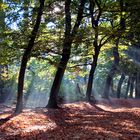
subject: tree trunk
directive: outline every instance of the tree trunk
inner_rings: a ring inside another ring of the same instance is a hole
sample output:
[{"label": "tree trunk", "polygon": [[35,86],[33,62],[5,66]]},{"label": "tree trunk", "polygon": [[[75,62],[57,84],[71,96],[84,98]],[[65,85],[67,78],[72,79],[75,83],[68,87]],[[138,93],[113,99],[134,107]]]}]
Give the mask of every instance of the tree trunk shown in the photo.
[{"label": "tree trunk", "polygon": [[133,76],[132,75],[130,82],[130,93],[129,97],[132,98],[133,98],[134,85],[134,80],[135,80]]},{"label": "tree trunk", "polygon": [[[85,64],[86,64],[83,69],[86,73],[88,69],[88,64],[87,66],[88,62],[88,58],[85,58]],[[86,85],[87,84],[88,74],[85,74],[84,79],[84,84]],[[90,44],[86,43],[86,47],[87,47],[85,50],[88,55],[89,46],[88,45]]]},{"label": "tree trunk", "polygon": [[5,97],[3,93],[3,91],[4,83],[2,79],[0,77],[0,103],[4,103],[4,97]]},{"label": "tree trunk", "polygon": [[[58,66],[54,81],[51,89],[49,101],[46,107],[51,108],[58,108],[57,101],[57,95],[59,91],[62,79],[67,65],[70,55],[70,51],[66,53],[67,54],[63,53],[62,56],[62,57]],[[69,47],[70,49],[71,47],[71,43]],[[66,47],[68,47],[67,44]]]},{"label": "tree trunk", "polygon": [[119,60],[120,62],[118,49],[119,39],[117,39],[116,44],[115,48],[114,46],[113,49],[114,63],[111,69],[108,74],[106,81],[104,90],[103,94],[103,98],[109,99],[107,98],[109,98],[109,94],[112,81],[118,66],[119,66]]},{"label": "tree trunk", "polygon": [[[6,99],[7,95],[7,93],[3,90],[5,86],[5,83],[8,78],[8,65],[4,64],[6,65],[0,65],[0,103],[4,103]],[[8,92],[8,94],[9,94],[9,93]]]},{"label": "tree trunk", "polygon": [[82,93],[78,82],[76,85],[76,93],[78,93],[81,97]]},{"label": "tree trunk", "polygon": [[22,112],[23,106],[23,94],[24,80],[25,72],[28,60],[30,57],[31,52],[34,45],[35,38],[36,38],[39,27],[41,20],[42,12],[43,14],[44,2],[46,0],[40,0],[40,5],[36,20],[36,23],[35,24],[32,32],[31,35],[27,48],[26,48],[22,58],[20,70],[18,80],[18,86],[17,101],[15,112],[15,114],[18,114]]},{"label": "tree trunk", "polygon": [[65,37],[63,47],[62,56],[58,66],[53,84],[51,88],[50,97],[48,103],[46,107],[51,108],[58,108],[57,101],[57,95],[59,91],[63,76],[68,62],[70,57],[71,52],[71,48],[72,42],[74,38],[77,33],[79,27],[82,19],[83,17],[83,11],[85,3],[85,0],[80,0],[80,4],[78,10],[77,18],[74,26],[72,32],[71,29],[71,10],[70,8],[71,4],[71,0],[65,0]]},{"label": "tree trunk", "polygon": [[130,76],[128,79],[126,91],[125,98],[126,100],[128,98],[128,94],[130,86]]},{"label": "tree trunk", "polygon": [[125,75],[122,73],[121,77],[118,84],[117,91],[117,98],[120,98],[121,94],[121,89],[123,82],[125,78]]},{"label": "tree trunk", "polygon": [[115,92],[114,90],[113,79],[112,80],[110,90],[110,91],[112,95],[113,97]]},{"label": "tree trunk", "polygon": [[135,98],[138,99],[140,98],[140,72],[138,70],[136,76],[135,90]]},{"label": "tree trunk", "polygon": [[111,84],[113,80],[114,74],[115,76],[116,67],[113,65],[109,73],[108,74],[106,81],[105,86],[104,92],[102,97],[108,99],[109,97]]},{"label": "tree trunk", "polygon": [[[90,71],[88,81],[86,95],[87,101],[91,102],[91,99],[90,99],[92,91],[93,82],[95,70],[97,65],[97,62],[100,50],[100,46],[93,46],[95,47],[94,50],[95,50],[95,54],[93,56],[93,60]],[[95,99],[94,100],[95,102]]]},{"label": "tree trunk", "polygon": [[[95,70],[97,65],[97,62],[99,54],[101,47],[102,46],[98,44],[98,39],[99,35],[98,26],[102,11],[101,7],[98,5],[97,1],[94,1],[90,0],[89,3],[90,1],[90,6],[89,8],[91,16],[91,21],[92,27],[95,33],[94,34],[94,39],[93,43],[94,51],[93,58],[90,71],[88,79],[88,81],[86,93],[86,97],[88,102],[91,102],[91,96],[93,83]],[[94,16],[95,4],[97,5],[99,12],[96,18]],[[95,102],[95,98],[94,100],[93,98],[94,102]],[[94,96],[92,97],[94,98]]]},{"label": "tree trunk", "polygon": [[[0,8],[0,19],[1,17],[0,22],[0,34],[2,34],[5,30],[6,25],[5,20],[5,10],[2,8]],[[0,102],[4,102],[4,96],[3,91],[4,83],[2,74],[3,72],[3,65],[0,64]],[[3,6],[4,2],[3,0],[2,0],[0,0],[0,4],[2,4]],[[4,38],[1,37],[0,40],[0,44],[3,40],[4,42]]]}]

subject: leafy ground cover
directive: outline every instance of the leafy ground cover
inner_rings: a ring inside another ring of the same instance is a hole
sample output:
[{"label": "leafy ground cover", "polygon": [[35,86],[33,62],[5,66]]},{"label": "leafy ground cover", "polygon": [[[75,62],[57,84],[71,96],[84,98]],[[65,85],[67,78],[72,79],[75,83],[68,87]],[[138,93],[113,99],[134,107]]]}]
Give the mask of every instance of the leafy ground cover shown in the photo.
[{"label": "leafy ground cover", "polygon": [[132,100],[134,99],[122,100],[112,99],[108,101],[106,100],[98,100],[97,106],[84,102],[69,103],[62,105],[61,109],[55,109],[55,110],[43,108],[29,109],[24,109],[23,113],[8,120],[3,123],[3,119],[10,115],[13,111],[13,108],[2,105],[0,105],[0,140],[16,140],[14,139],[21,140],[77,140],[113,140],[140,140],[140,100]]}]

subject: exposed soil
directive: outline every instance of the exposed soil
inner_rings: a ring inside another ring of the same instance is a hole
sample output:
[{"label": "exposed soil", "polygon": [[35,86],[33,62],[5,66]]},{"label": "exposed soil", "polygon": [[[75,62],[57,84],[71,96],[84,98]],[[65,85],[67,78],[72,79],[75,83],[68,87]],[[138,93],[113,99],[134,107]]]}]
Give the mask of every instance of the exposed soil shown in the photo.
[{"label": "exposed soil", "polygon": [[125,100],[112,99],[108,101],[106,100],[99,100],[97,107],[88,103],[84,102],[79,102],[62,105],[62,108],[53,110],[53,109],[40,108],[32,109],[24,109],[23,113],[8,120],[3,120],[13,112],[13,108],[8,107],[0,104],[0,140],[76,140],[74,139],[81,140],[140,140],[140,100],[135,100],[131,99]]}]

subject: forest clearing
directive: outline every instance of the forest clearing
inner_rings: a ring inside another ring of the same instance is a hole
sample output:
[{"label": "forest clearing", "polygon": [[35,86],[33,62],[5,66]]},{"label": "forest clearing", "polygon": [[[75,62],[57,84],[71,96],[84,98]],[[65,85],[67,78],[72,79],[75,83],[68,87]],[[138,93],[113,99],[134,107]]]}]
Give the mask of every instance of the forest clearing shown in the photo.
[{"label": "forest clearing", "polygon": [[[69,103],[62,105],[60,109],[54,109],[56,110],[43,108],[29,109],[24,109],[23,113],[17,116],[12,118],[6,122],[2,124],[0,120],[0,140],[13,140],[17,139],[22,140],[74,140],[130,140],[140,140],[140,100],[135,101],[129,100],[122,100],[121,102],[117,99],[112,99],[110,102],[106,100],[102,100],[97,106],[104,110],[98,109],[86,102],[81,102]],[[4,118],[12,113],[12,108],[3,107],[3,113],[0,109],[0,119]]]},{"label": "forest clearing", "polygon": [[0,0],[0,140],[73,140],[77,139],[82,140],[140,140],[140,0]]}]

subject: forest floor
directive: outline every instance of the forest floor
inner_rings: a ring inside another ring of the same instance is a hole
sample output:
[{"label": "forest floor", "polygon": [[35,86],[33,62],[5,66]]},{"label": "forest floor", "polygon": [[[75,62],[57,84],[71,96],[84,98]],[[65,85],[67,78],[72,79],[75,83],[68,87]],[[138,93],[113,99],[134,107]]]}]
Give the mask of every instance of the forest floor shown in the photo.
[{"label": "forest floor", "polygon": [[24,109],[23,113],[10,119],[4,122],[3,119],[10,115],[14,109],[4,105],[0,105],[0,140],[77,140],[135,140],[140,140],[140,100],[126,99],[128,100],[122,99],[119,100],[115,99],[108,100],[110,101],[104,100],[99,100],[96,107],[94,105],[84,102],[69,103],[62,105],[61,109],[54,109],[56,110],[43,108],[29,109]]}]

